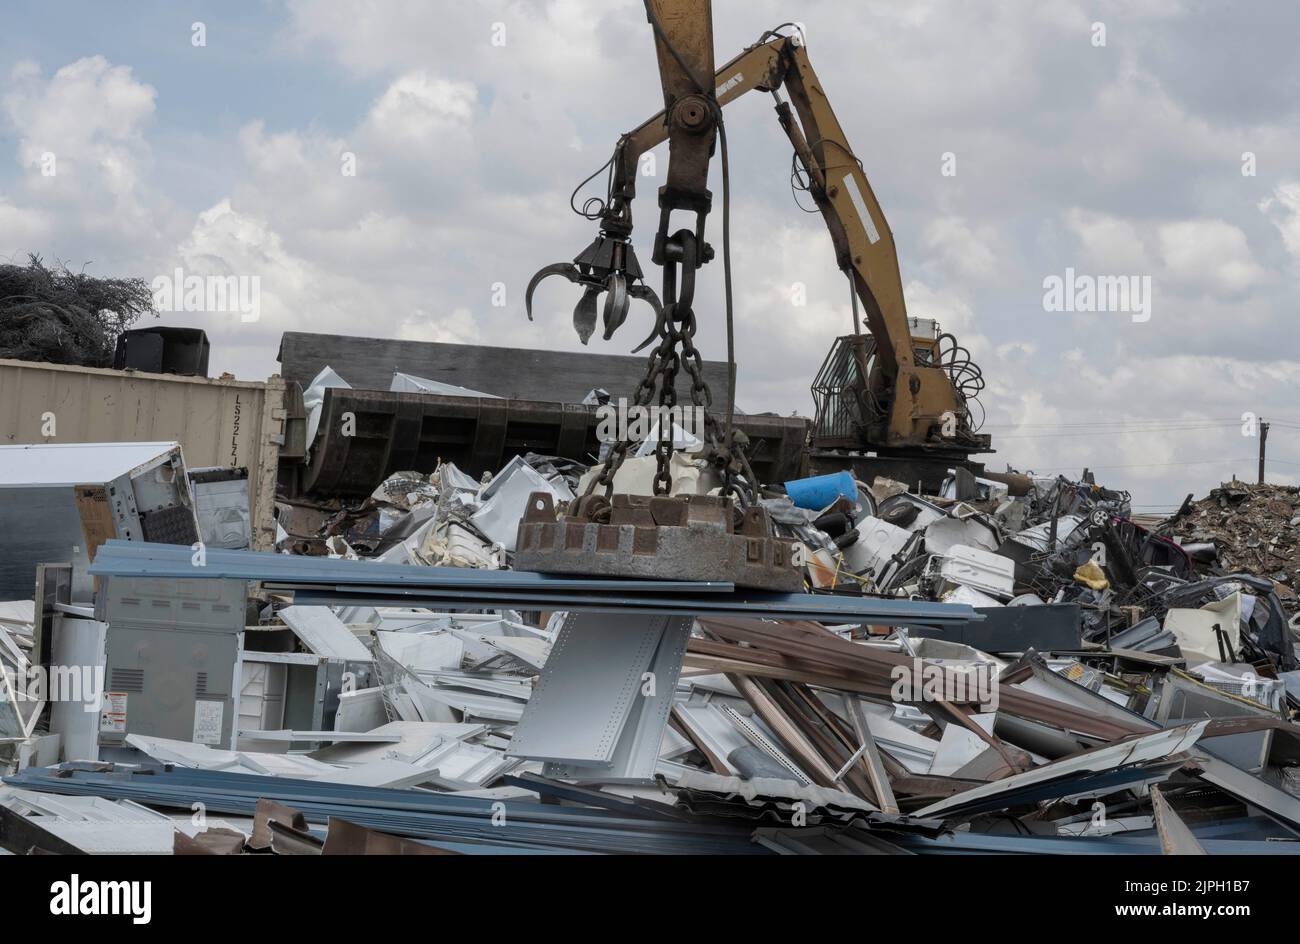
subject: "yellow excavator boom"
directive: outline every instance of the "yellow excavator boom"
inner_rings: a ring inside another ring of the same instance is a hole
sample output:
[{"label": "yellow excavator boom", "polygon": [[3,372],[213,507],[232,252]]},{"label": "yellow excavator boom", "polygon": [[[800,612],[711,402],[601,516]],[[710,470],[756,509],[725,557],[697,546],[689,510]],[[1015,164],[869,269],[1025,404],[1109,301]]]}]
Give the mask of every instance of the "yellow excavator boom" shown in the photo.
[{"label": "yellow excavator boom", "polygon": [[[821,212],[834,246],[837,264],[851,279],[853,295],[862,303],[866,326],[875,340],[862,360],[871,364],[870,391],[863,391],[864,399],[877,404],[882,413],[874,424],[866,418],[867,445],[898,449],[930,447],[964,453],[987,450],[988,440],[971,433],[968,404],[947,370],[938,365],[939,346],[935,336],[914,335],[910,325],[893,234],[857,155],[852,149],[798,35],[779,35],[754,45],[716,69],[713,87],[718,105],[723,108],[753,90],[774,94],[777,116],[807,175],[808,189]],[[616,147],[613,196],[607,215],[629,226],[640,157],[669,138],[667,111],[657,113],[623,136]]]}]

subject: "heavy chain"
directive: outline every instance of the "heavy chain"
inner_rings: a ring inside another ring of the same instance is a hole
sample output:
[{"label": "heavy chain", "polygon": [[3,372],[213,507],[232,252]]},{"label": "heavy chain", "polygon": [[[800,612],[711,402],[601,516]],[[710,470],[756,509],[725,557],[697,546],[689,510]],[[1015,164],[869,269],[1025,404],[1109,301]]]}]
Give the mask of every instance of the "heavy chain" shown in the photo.
[{"label": "heavy chain", "polygon": [[655,495],[665,495],[670,493],[672,481],[670,471],[671,456],[673,451],[674,434],[672,418],[672,408],[677,404],[676,375],[682,363],[674,342],[673,347],[663,363],[659,378],[660,388],[659,402],[658,439],[655,446],[656,470],[653,486]]},{"label": "heavy chain", "polygon": [[[676,263],[665,265],[664,304],[655,329],[659,340],[647,359],[646,373],[633,395],[633,406],[647,408],[658,388],[660,412],[655,450],[656,470],[653,488],[656,495],[670,494],[672,484],[670,465],[673,448],[673,427],[670,410],[677,404],[676,377],[683,366],[691,378],[690,402],[703,413],[705,439],[723,481],[721,494],[742,499],[751,498],[756,483],[745,452],[746,441],[743,433],[733,432],[729,440],[710,411],[714,399],[704,376],[703,359],[693,340],[698,325],[692,306],[696,249],[695,235],[684,230],[676,235],[683,247],[680,269],[683,274],[681,298],[676,293]],[[585,494],[591,494],[597,485],[602,486],[607,497],[612,495],[614,478],[632,443],[624,438],[612,447],[600,475],[589,483]],[[747,495],[742,493],[737,480],[742,475],[751,492]]]},{"label": "heavy chain", "polygon": [[[679,337],[666,310],[656,326],[659,341],[648,356],[645,374],[632,396],[632,405],[641,408],[649,406],[658,388],[660,406],[670,407],[676,403],[675,381],[681,362],[676,349]],[[622,439],[615,443],[606,459],[601,474],[589,483],[585,494],[591,494],[597,485],[603,488],[606,496],[612,495],[614,478],[633,442],[629,439]],[[665,431],[661,422],[656,448],[657,466],[655,481],[656,494],[666,494],[671,485],[671,477],[668,470],[671,456],[672,434],[671,427]]]}]

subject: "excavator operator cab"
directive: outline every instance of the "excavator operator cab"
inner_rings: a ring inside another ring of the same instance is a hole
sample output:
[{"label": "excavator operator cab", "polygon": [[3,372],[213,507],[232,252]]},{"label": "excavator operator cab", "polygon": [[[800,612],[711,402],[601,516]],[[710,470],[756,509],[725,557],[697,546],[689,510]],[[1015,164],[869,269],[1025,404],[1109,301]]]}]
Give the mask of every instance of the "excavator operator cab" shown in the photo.
[{"label": "excavator operator cab", "polygon": [[[862,449],[866,443],[879,439],[881,425],[888,415],[889,404],[883,400],[889,388],[876,373],[877,339],[869,333],[837,337],[811,387],[816,409],[810,444],[816,449]],[[979,368],[952,334],[944,333],[936,320],[909,316],[908,320],[914,360],[917,366],[940,368],[947,374],[959,396],[962,409],[958,417],[958,442],[969,447],[988,448],[988,437],[975,435],[983,412],[977,399],[985,383]]]}]

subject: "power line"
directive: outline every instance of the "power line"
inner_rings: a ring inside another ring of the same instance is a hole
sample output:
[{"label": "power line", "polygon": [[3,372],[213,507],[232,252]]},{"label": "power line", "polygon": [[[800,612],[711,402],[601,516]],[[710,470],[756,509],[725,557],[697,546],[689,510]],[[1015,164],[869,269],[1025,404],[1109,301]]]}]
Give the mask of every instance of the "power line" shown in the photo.
[{"label": "power line", "polygon": [[1036,425],[1040,426],[1081,425],[1087,426],[1100,425],[1116,425],[1133,422],[1148,423],[1167,422],[1171,423],[1188,422],[1207,422],[1240,423],[1241,419],[1235,416],[1227,417],[1215,417],[1192,415],[1169,417],[1139,416],[1131,415],[1123,418],[1104,418],[1072,420],[1068,418],[1058,421],[1046,421],[1038,423],[1005,423],[999,425]]},{"label": "power line", "polygon": [[1197,425],[1236,426],[1242,422],[1236,419],[1226,420],[1207,418],[1153,419],[1144,418],[1125,421],[1106,421],[1071,423],[992,423],[984,425],[996,428],[1023,429],[1074,429],[1148,427]]},{"label": "power line", "polygon": [[1069,466],[1041,468],[1039,472],[1068,471],[1085,467],[1091,470],[1110,469],[1122,469],[1164,467],[1181,467],[1210,464],[1245,462],[1247,463],[1254,462],[1256,457],[1226,458],[1163,463],[1152,463],[1109,465],[1096,466],[1084,462]]},{"label": "power line", "polygon": [[998,440],[1020,439],[1060,438],[1064,437],[1122,435],[1224,429],[1223,426],[1202,425],[1197,426],[1169,427],[1165,426],[1153,427],[1130,427],[1114,429],[1084,429],[1051,433],[1035,433],[1019,435],[1015,434],[998,434]]},{"label": "power line", "polygon": [[[1183,417],[1163,419],[1159,418],[1142,417],[1131,420],[1106,420],[1075,422],[1058,422],[1024,423],[1011,422],[997,423],[985,422],[984,429],[1068,429],[1149,428],[1153,429],[1166,428],[1192,428],[1198,426],[1211,425],[1227,427],[1243,425],[1244,421],[1239,418],[1228,418],[1222,419],[1194,417]],[[1276,420],[1271,418],[1267,421],[1272,425],[1300,430],[1300,421]]]}]

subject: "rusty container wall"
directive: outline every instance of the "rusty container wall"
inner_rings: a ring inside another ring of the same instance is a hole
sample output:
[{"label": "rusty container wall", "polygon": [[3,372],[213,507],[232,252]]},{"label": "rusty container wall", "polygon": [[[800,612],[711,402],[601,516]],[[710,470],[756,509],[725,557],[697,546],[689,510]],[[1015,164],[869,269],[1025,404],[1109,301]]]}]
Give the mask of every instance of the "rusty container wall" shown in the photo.
[{"label": "rusty container wall", "polygon": [[180,441],[186,467],[247,467],[253,549],[265,550],[274,548],[273,504],[280,448],[284,435],[285,382],[276,375],[262,383],[71,366],[0,359],[0,444],[162,441]]}]

